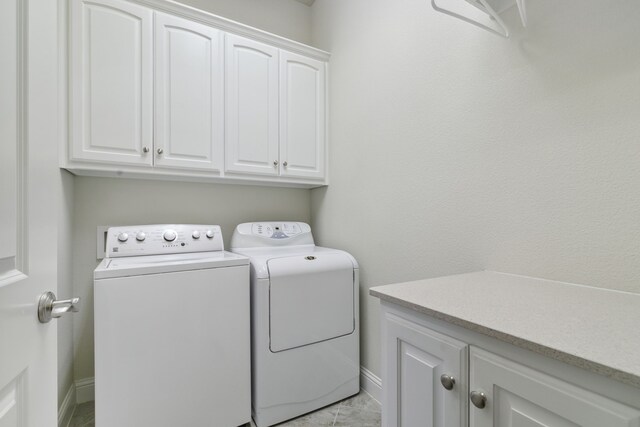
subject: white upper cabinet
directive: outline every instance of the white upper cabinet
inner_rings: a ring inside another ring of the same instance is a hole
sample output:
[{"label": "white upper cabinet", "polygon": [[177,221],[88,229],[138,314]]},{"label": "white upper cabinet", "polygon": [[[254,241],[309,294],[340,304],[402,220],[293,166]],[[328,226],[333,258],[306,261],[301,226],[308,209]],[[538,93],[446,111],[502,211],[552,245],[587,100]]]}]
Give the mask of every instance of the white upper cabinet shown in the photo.
[{"label": "white upper cabinet", "polygon": [[184,19],[161,13],[155,13],[155,129],[154,154],[156,166],[220,171],[223,163],[223,146],[224,142],[223,117],[224,102],[223,89],[224,80],[223,67],[222,31]]},{"label": "white upper cabinet", "polygon": [[471,347],[470,366],[470,393],[485,393],[485,406],[480,408],[470,404],[470,427],[576,427],[634,427],[640,425],[640,410],[632,408],[553,377],[475,347]]},{"label": "white upper cabinet", "polygon": [[225,171],[265,175],[279,175],[278,136],[278,49],[243,37],[227,34],[226,39],[226,139],[225,143],[226,157]]},{"label": "white upper cabinet", "polygon": [[282,164],[281,175],[291,177],[323,179],[325,175],[326,119],[326,63],[286,51],[280,51],[280,159]]},{"label": "white upper cabinet", "polygon": [[152,120],[153,80],[152,46],[153,14],[150,9],[121,0],[92,0],[91,2],[71,1],[71,8],[71,129],[70,160],[88,160],[99,162],[152,166],[151,150],[153,126]]},{"label": "white upper cabinet", "polygon": [[154,176],[180,180],[253,182],[311,188],[326,184],[326,86],[328,53],[167,0],[68,0],[70,5],[69,34],[70,139],[64,142],[61,166],[76,174],[139,177]]}]

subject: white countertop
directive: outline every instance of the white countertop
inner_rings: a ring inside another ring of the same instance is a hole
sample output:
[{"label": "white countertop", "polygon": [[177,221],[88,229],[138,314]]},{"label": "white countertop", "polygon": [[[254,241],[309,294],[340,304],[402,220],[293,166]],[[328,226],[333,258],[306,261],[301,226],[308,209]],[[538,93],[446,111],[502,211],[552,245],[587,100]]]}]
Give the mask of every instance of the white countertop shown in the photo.
[{"label": "white countertop", "polygon": [[640,294],[609,290],[579,285],[494,272],[477,272],[473,273],[374,287],[370,289],[370,294],[379,298],[475,331],[615,379],[640,388]]}]

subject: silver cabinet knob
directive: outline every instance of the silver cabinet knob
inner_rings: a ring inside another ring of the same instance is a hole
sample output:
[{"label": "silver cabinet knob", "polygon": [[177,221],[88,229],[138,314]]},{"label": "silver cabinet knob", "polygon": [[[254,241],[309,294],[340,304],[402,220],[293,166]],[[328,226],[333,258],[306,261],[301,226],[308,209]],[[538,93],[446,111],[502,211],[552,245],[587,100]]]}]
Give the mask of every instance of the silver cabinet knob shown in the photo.
[{"label": "silver cabinet knob", "polygon": [[49,291],[42,294],[39,300],[38,307],[38,318],[41,323],[48,323],[53,318],[58,318],[68,312],[78,312],[80,308],[80,298],[78,297],[66,300],[56,300],[56,297],[54,293]]},{"label": "silver cabinet knob", "polygon": [[145,146],[142,151],[145,153],[148,153],[149,152],[149,148]]},{"label": "silver cabinet knob", "polygon": [[442,374],[440,378],[441,383],[443,387],[447,390],[452,390],[455,384],[455,378],[449,375],[445,374]]},{"label": "silver cabinet knob", "polygon": [[286,167],[288,166],[288,162],[286,160],[284,163],[283,161],[283,166]]},{"label": "silver cabinet knob", "polygon": [[277,166],[279,162],[277,161],[279,160],[274,160],[273,163],[274,166]]},{"label": "silver cabinet knob", "polygon": [[157,150],[157,154],[159,155],[163,154],[163,150],[162,148],[158,148]]},{"label": "silver cabinet knob", "polygon": [[480,391],[471,391],[469,395],[471,401],[477,408],[481,409],[485,408],[487,402],[487,398],[485,393]]}]

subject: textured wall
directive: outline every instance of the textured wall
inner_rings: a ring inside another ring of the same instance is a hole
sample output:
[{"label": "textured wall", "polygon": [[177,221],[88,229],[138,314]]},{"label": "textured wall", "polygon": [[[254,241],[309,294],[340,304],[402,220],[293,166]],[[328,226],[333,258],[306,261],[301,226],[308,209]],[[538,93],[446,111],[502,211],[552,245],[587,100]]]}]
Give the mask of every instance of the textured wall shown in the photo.
[{"label": "textured wall", "polygon": [[605,2],[593,0],[529,0],[530,29],[519,32],[516,10],[505,13],[517,32],[511,40],[502,39],[432,10],[427,0],[317,0],[312,8],[312,39],[315,46],[332,52],[330,98],[331,116],[330,187],[312,190],[312,219],[318,243],[351,251],[361,265],[362,363],[379,374],[378,301],[366,295],[370,286],[484,269],[488,269],[640,292],[640,70],[640,3],[628,0]]}]

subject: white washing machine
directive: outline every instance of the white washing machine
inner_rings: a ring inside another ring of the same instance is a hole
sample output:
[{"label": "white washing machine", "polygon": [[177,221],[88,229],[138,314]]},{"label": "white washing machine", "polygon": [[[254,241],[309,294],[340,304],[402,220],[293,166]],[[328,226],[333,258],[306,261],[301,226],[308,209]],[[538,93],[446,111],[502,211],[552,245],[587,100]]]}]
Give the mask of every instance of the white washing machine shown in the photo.
[{"label": "white washing machine", "polygon": [[315,246],[309,225],[296,222],[263,222],[239,224],[231,239],[231,251],[248,256],[251,262],[252,411],[254,420],[258,427],[266,427],[320,408],[359,392],[359,341],[358,264],[351,255],[343,251]]},{"label": "white washing machine", "polygon": [[249,262],[246,257],[224,251],[220,227],[201,225],[148,225],[110,228],[108,232],[106,257],[94,271],[95,343],[95,390],[97,427],[194,426],[237,426],[250,422],[250,325]]}]

